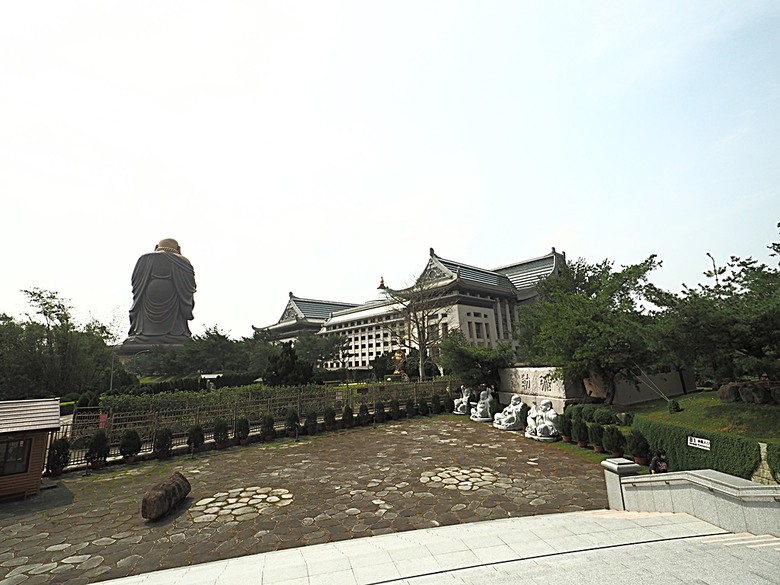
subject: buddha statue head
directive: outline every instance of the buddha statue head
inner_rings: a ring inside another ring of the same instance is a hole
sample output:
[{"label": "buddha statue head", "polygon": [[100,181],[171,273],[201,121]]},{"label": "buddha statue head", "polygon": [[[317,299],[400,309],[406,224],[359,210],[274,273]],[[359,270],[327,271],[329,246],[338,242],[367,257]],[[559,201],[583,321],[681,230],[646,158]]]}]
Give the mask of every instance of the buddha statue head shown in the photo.
[{"label": "buddha statue head", "polygon": [[161,240],[155,247],[155,251],[165,251],[174,253],[181,254],[181,250],[179,244],[175,239],[170,238],[166,238]]}]

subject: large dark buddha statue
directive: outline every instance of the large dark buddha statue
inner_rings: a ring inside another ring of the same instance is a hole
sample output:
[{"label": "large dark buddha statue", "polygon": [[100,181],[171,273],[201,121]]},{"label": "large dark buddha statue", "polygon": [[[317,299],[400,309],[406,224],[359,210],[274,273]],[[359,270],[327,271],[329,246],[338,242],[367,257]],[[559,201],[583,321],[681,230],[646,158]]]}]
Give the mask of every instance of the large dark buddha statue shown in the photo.
[{"label": "large dark buddha statue", "polygon": [[187,322],[193,319],[194,297],[196,286],[193,267],[187,258],[181,255],[180,247],[177,241],[172,239],[163,239],[155,247],[155,251],[144,255],[138,259],[132,277],[133,303],[130,312],[130,330],[124,345],[154,345],[181,344],[192,336]]}]

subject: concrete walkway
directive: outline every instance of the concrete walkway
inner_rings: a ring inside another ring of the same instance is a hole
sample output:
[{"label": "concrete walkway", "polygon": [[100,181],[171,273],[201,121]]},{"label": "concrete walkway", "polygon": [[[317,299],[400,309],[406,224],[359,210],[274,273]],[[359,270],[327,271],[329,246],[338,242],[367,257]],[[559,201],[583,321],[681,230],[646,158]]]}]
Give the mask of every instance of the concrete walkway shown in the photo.
[{"label": "concrete walkway", "polygon": [[637,513],[594,511],[497,520],[392,534],[285,550],[173,569],[109,581],[110,585],[230,585],[241,583],[272,585],[356,585],[386,583],[424,584],[431,583],[488,585],[510,583],[598,585],[623,584],[775,585],[780,582],[780,539],[745,534],[734,535],[686,514]]}]

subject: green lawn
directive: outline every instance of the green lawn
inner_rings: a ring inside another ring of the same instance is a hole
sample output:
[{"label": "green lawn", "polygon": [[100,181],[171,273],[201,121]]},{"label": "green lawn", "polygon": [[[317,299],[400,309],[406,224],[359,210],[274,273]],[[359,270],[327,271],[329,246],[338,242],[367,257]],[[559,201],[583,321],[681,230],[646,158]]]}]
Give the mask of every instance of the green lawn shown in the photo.
[{"label": "green lawn", "polygon": [[669,414],[665,401],[655,402],[635,409],[653,420],[701,430],[737,434],[758,440],[780,440],[780,405],[766,404],[728,403],[720,401],[715,391],[706,391],[684,396],[675,397],[683,411]]}]

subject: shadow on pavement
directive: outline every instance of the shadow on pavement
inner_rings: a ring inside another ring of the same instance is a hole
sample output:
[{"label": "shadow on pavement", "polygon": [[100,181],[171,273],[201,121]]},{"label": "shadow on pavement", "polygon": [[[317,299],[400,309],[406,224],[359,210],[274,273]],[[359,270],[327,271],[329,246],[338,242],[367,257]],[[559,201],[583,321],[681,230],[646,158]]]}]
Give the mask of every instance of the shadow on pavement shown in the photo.
[{"label": "shadow on pavement", "polygon": [[74,498],[72,492],[61,482],[44,479],[39,494],[23,500],[0,501],[0,521],[17,516],[44,511],[50,511],[60,507],[68,506],[73,503]]}]

